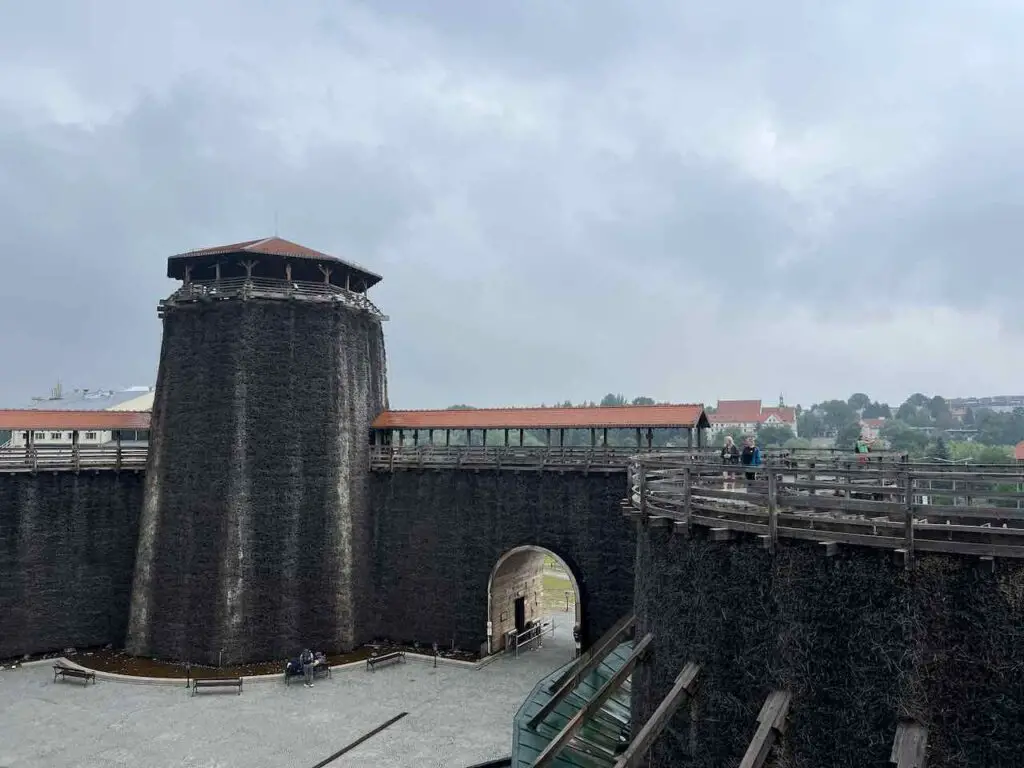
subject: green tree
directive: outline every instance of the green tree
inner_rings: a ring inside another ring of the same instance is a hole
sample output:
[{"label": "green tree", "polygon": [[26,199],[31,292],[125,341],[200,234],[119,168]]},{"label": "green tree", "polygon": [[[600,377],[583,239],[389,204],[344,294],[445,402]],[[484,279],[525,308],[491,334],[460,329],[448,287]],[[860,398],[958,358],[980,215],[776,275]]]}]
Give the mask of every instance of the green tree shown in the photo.
[{"label": "green tree", "polygon": [[825,429],[833,434],[837,434],[841,430],[857,422],[857,415],[853,408],[846,402],[841,400],[831,400],[822,403],[815,408],[822,412],[822,419]]},{"label": "green tree", "polygon": [[824,436],[826,432],[826,428],[822,417],[813,409],[802,412],[797,418],[797,428],[800,435],[807,438]]},{"label": "green tree", "polygon": [[934,442],[929,444],[927,450],[928,456],[939,460],[948,461],[952,458],[946,442],[940,435]]},{"label": "green tree", "polygon": [[745,436],[741,430],[735,429],[730,429],[716,434],[712,442],[712,447],[720,447],[724,446],[726,434],[732,437],[737,446],[742,446]]},{"label": "green tree", "polygon": [[600,405],[604,407],[615,406],[621,406],[626,405],[626,398],[621,394],[608,393],[602,398]]},{"label": "green tree", "polygon": [[871,404],[871,400],[866,394],[858,392],[853,394],[848,398],[847,403],[851,408],[857,411],[860,411],[866,408]]},{"label": "green tree", "polygon": [[860,438],[861,434],[861,429],[858,422],[854,421],[843,426],[837,431],[835,443],[835,448],[848,449],[852,449]]},{"label": "green tree", "polygon": [[875,401],[867,405],[861,413],[862,418],[866,419],[871,418],[883,418],[888,419],[892,418],[892,413],[889,405]]},{"label": "green tree", "polygon": [[655,400],[652,398],[644,396],[638,396],[633,399],[631,404],[634,406],[648,406],[655,405]]},{"label": "green tree", "polygon": [[924,450],[928,443],[927,435],[923,432],[912,428],[904,422],[897,420],[892,420],[881,429],[881,436],[889,445],[892,450],[918,455]]},{"label": "green tree", "polygon": [[786,442],[794,438],[794,434],[788,426],[780,425],[763,425],[758,428],[756,435],[757,443],[764,447],[775,447],[784,445]]}]

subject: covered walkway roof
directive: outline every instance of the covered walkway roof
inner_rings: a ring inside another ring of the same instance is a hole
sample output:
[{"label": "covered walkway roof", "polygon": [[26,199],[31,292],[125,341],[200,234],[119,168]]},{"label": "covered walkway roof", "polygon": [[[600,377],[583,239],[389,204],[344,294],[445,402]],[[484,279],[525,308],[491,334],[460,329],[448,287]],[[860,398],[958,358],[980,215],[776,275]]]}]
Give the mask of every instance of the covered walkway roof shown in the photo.
[{"label": "covered walkway roof", "polygon": [[710,425],[703,406],[699,404],[597,407],[579,407],[424,410],[391,410],[381,413],[372,424],[372,428],[380,430],[457,430],[498,429],[682,429],[705,428]]},{"label": "covered walkway roof", "polygon": [[150,413],[141,411],[38,410],[30,409],[0,409],[0,430],[45,430],[49,429],[62,430],[93,430],[100,431],[123,430],[145,430],[150,428]]}]

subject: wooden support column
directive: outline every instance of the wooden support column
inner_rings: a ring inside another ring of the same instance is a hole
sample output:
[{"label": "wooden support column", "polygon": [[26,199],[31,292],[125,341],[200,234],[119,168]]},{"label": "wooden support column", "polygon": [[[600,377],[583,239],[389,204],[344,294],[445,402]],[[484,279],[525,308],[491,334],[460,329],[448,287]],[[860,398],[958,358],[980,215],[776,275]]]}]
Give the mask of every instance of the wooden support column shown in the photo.
[{"label": "wooden support column", "polygon": [[521,448],[524,444],[524,429],[520,428],[519,431],[519,445]]},{"label": "wooden support column", "polygon": [[900,768],[926,768],[928,731],[924,726],[914,720],[905,720],[898,723],[890,758],[890,762]]},{"label": "wooden support column", "polygon": [[698,426],[697,433],[697,446],[698,450],[703,449],[706,444],[706,429]]},{"label": "wooden support column", "polygon": [[404,446],[404,430],[399,429],[398,433],[399,437],[399,448],[403,448]]},{"label": "wooden support column", "polygon": [[564,428],[559,430],[559,448],[564,447],[565,443],[564,444],[565,430]]},{"label": "wooden support column", "polygon": [[651,451],[653,447],[653,429],[649,428],[648,427],[646,436],[647,440],[647,447],[648,451]]},{"label": "wooden support column", "polygon": [[646,496],[646,469],[645,465],[641,463],[638,468],[637,481],[639,496],[639,504],[641,515],[645,518],[647,513]]},{"label": "wooden support column", "polygon": [[428,430],[428,444],[432,446],[434,443],[434,434],[435,430],[431,428],[431,429]]},{"label": "wooden support column", "polygon": [[738,768],[762,768],[774,744],[785,732],[791,697],[789,691],[773,691],[767,698],[757,718],[758,727]]},{"label": "wooden support column", "polygon": [[321,272],[323,276],[323,284],[329,284],[332,271],[332,269],[321,264],[319,264],[318,267]]},{"label": "wooden support column", "polygon": [[768,547],[770,551],[774,553],[777,547],[778,535],[778,515],[779,513],[777,499],[777,476],[775,472],[774,467],[770,467],[768,473]]},{"label": "wooden support column", "polygon": [[608,430],[609,429],[605,428],[603,429],[602,444],[605,447],[609,446],[608,445]]},{"label": "wooden support column", "polygon": [[693,433],[694,431],[692,427],[687,429],[687,445],[688,449],[693,449],[693,440],[694,436]]},{"label": "wooden support column", "polygon": [[908,464],[904,480],[904,553],[905,567],[909,569],[914,566],[914,480],[913,475]]},{"label": "wooden support column", "polygon": [[121,430],[115,430],[116,442],[116,454],[115,469],[119,471],[122,465],[122,434]]},{"label": "wooden support column", "polygon": [[590,428],[590,436],[591,440],[590,441],[592,449],[596,447],[596,428]]},{"label": "wooden support column", "polygon": [[546,444],[549,448],[551,445],[551,429],[549,428],[547,429],[546,430]]},{"label": "wooden support column", "polygon": [[701,666],[694,662],[688,662],[678,676],[672,688],[648,719],[624,752],[614,764],[614,768],[639,768],[643,763],[643,759],[682,703],[696,695]]},{"label": "wooden support column", "polygon": [[72,464],[74,471],[78,472],[80,465],[80,457],[79,434],[79,430],[72,430]]},{"label": "wooden support column", "polygon": [[692,536],[692,508],[691,504],[692,488],[692,468],[688,466],[684,468],[683,504],[687,537]]},{"label": "wooden support column", "polygon": [[414,428],[413,433],[413,443],[414,447],[418,447],[418,440],[419,430]]},{"label": "wooden support column", "polygon": [[472,430],[467,428],[466,433],[466,441],[467,447],[471,446],[471,442]]},{"label": "wooden support column", "polygon": [[292,266],[290,262],[286,262],[285,267],[285,278],[287,282],[292,283]]},{"label": "wooden support column", "polygon": [[639,450],[642,446],[642,432],[640,428],[636,428],[636,446]]},{"label": "wooden support column", "polygon": [[221,278],[221,263],[217,262],[215,265],[215,282],[220,282]]},{"label": "wooden support column", "polygon": [[450,448],[451,438],[451,430],[446,428],[445,433],[445,446]]},{"label": "wooden support column", "polygon": [[487,443],[487,434],[488,430],[487,429],[483,429],[481,430],[482,442],[482,446],[486,447]]},{"label": "wooden support column", "polygon": [[186,286],[190,285],[191,281],[191,265],[186,265],[184,269],[184,273],[183,284]]}]

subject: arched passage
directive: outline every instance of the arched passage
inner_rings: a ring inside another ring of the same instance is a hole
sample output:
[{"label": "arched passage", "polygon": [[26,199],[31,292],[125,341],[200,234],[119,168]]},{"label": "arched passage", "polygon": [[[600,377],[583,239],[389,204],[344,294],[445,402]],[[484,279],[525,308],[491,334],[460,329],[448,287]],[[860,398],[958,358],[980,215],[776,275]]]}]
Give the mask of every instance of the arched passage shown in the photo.
[{"label": "arched passage", "polygon": [[553,616],[558,623],[582,626],[582,595],[577,576],[572,567],[556,553],[540,546],[526,545],[507,550],[498,560],[491,572],[488,583],[487,640],[487,653],[496,653],[505,649],[507,633],[512,630],[522,631],[525,624]]}]

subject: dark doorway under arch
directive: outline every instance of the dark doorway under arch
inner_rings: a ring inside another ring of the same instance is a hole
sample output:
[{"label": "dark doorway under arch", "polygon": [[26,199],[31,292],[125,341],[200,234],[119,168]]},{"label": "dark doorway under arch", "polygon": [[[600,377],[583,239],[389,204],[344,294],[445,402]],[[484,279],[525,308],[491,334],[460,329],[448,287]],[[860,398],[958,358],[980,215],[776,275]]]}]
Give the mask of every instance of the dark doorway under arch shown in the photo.
[{"label": "dark doorway under arch", "polygon": [[582,622],[582,597],[577,576],[567,562],[555,552],[539,546],[525,545],[508,550],[500,557],[492,570],[488,581],[487,642],[486,650],[489,655],[505,650],[507,634],[512,630],[522,631],[526,625],[551,617],[580,626]]}]

